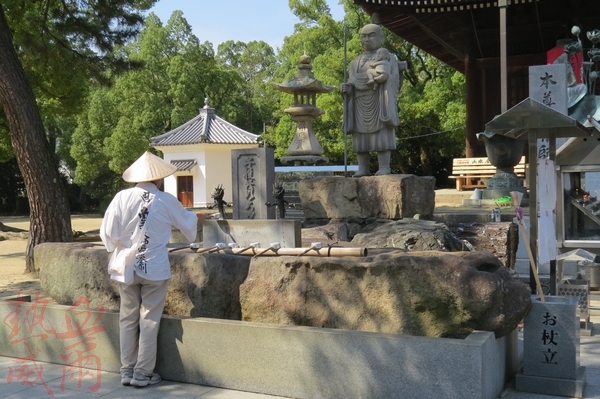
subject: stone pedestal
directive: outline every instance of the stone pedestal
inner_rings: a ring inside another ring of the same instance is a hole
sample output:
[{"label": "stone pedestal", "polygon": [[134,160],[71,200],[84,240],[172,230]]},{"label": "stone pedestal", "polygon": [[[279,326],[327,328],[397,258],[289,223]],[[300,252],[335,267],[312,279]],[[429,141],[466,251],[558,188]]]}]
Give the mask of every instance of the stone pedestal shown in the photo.
[{"label": "stone pedestal", "polygon": [[286,152],[287,156],[281,157],[280,161],[285,165],[292,164],[299,166],[304,164],[313,165],[323,165],[328,163],[328,158],[323,155],[323,150],[317,139],[314,131],[312,125],[316,117],[325,112],[320,109],[310,105],[303,105],[285,109],[284,112],[288,113],[297,124],[297,130],[291,143]]},{"label": "stone pedestal", "polygon": [[518,189],[523,187],[523,179],[519,178],[516,174],[512,173],[504,172],[498,172],[490,179],[486,183],[488,189]]},{"label": "stone pedestal", "polygon": [[487,188],[482,191],[482,199],[495,199],[504,196],[510,196],[510,191],[520,191],[527,195],[527,190],[523,186],[523,179],[519,178],[516,174],[508,172],[499,171],[490,179],[486,181]]},{"label": "stone pedestal", "polygon": [[384,219],[400,219],[417,215],[428,217],[433,214],[435,203],[435,178],[429,176],[421,177],[413,175],[399,175],[372,176],[357,178],[331,177],[323,177],[300,181],[299,186],[299,193],[304,213],[305,219],[365,219],[374,217]]},{"label": "stone pedestal", "polygon": [[576,297],[545,296],[545,302],[541,302],[539,297],[532,296],[532,308],[529,314],[525,317],[523,367],[516,377],[516,389],[520,391],[559,396],[582,398],[585,378],[585,367],[580,367],[580,320],[576,313],[578,301]]},{"label": "stone pedestal", "polygon": [[208,248],[220,243],[235,243],[244,248],[256,242],[260,242],[263,247],[267,247],[272,243],[279,242],[282,248],[295,248],[301,246],[301,221],[296,220],[207,220],[203,224],[203,247]]}]

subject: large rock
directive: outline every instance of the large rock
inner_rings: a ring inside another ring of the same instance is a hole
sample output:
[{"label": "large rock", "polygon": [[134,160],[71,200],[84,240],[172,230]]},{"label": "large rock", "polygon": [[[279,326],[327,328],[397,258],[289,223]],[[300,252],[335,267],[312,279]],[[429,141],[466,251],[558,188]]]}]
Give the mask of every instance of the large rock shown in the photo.
[{"label": "large rock", "polygon": [[198,254],[187,252],[175,252],[170,255],[172,276],[167,295],[166,312],[173,315],[224,319],[241,320],[241,309],[239,299],[239,288],[247,276],[251,257],[245,256],[206,254]]},{"label": "large rock", "polygon": [[530,292],[527,285],[511,277],[508,270],[493,255],[483,252],[461,252],[451,253],[434,251],[416,252],[391,251],[383,254],[361,258],[272,257],[253,260],[246,280],[240,288],[243,320],[284,324],[439,337],[462,337],[474,330],[492,330],[499,337],[515,329],[530,307]]},{"label": "large rock", "polygon": [[[452,253],[436,251],[412,252],[374,248],[372,252],[385,252],[375,256],[334,258],[308,257],[261,257],[254,259],[247,256],[198,254],[185,250],[170,254],[172,277],[167,295],[166,314],[184,317],[202,317],[269,322],[290,325],[302,325],[430,336],[461,337],[476,329],[493,331],[499,336],[514,330],[531,304],[528,286],[510,277],[508,270],[491,254],[484,252],[460,252]],[[42,289],[60,304],[72,305],[79,296],[88,298],[91,306],[117,310],[119,306],[118,285],[110,280],[106,271],[109,255],[103,246],[86,243],[46,243],[35,246],[34,259],[39,270]]]},{"label": "large rock", "polygon": [[399,219],[416,215],[431,216],[434,210],[435,202],[435,178],[430,176],[420,177],[413,175],[387,175],[356,178],[332,177],[320,177],[299,182],[299,194],[306,219],[339,219],[360,218],[364,219],[372,217],[387,219]]},{"label": "large rock", "polygon": [[344,246],[357,246],[369,248],[396,248],[411,251],[423,251],[434,250],[455,252],[456,251],[481,251],[488,252],[496,256],[508,269],[514,269],[519,235],[518,226],[513,222],[485,223],[454,223],[449,225],[429,220],[420,220],[409,218],[398,220],[391,220],[370,218],[358,223],[352,219],[345,221],[331,221],[325,224],[302,229],[302,241],[304,246],[310,246],[311,242],[319,241],[324,244],[334,244]]},{"label": "large rock", "polygon": [[487,223],[453,223],[448,225],[448,229],[452,232],[454,236],[459,237],[464,244],[465,242],[469,250],[489,252],[496,256],[504,265],[510,269],[515,269],[517,248],[519,243],[519,232],[518,225],[512,222],[491,222]]},{"label": "large rock", "polygon": [[90,299],[90,306],[114,310],[119,309],[120,297],[117,283],[110,280],[107,271],[107,267],[110,255],[103,246],[90,243],[43,243],[34,247],[34,263],[40,278],[41,289],[59,304],[72,305],[80,296]]},{"label": "large rock", "polygon": [[353,237],[352,242],[355,246],[370,248],[395,248],[413,251],[427,251],[431,250],[444,251],[459,251],[468,250],[463,243],[446,225],[432,221],[409,219],[411,218],[394,221],[389,221],[385,223],[373,223],[367,226],[358,234]]},{"label": "large rock", "polygon": [[[169,284],[164,314],[186,317],[205,317],[240,320],[241,316],[239,298],[239,287],[246,277],[250,261],[250,257],[228,255],[198,254],[185,250],[170,254],[172,278]],[[118,284],[110,279],[106,269],[110,255],[103,246],[86,243],[44,243],[35,247],[34,252],[35,265],[38,269],[42,289],[59,304],[72,305],[79,296],[89,298],[91,307],[101,306],[107,309],[118,310],[120,301]]]}]

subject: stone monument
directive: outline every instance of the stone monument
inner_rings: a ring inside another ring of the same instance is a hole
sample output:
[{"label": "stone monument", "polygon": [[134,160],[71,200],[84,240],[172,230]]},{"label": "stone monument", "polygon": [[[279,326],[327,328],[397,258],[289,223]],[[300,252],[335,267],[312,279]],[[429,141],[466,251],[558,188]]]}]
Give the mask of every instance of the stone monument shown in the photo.
[{"label": "stone monument", "polygon": [[253,148],[251,149],[241,149],[232,151],[233,215],[233,219],[275,219],[275,210],[264,205],[270,197],[270,191],[274,183],[274,152],[273,148]]},{"label": "stone monument", "polygon": [[574,297],[546,296],[543,303],[538,296],[533,296],[532,301],[532,308],[525,318],[524,323],[524,339],[523,368],[516,376],[516,389],[520,391],[559,396],[582,398],[585,380],[585,367],[580,366],[580,321],[576,313],[578,299]]},{"label": "stone monument", "polygon": [[274,148],[251,148],[247,149],[232,150],[233,220],[206,220],[202,225],[203,248],[209,248],[219,245],[236,245],[242,248],[259,244],[267,245],[276,242],[283,247],[299,247],[301,243],[301,222],[289,220],[276,220],[276,208],[266,205],[272,195],[272,187],[274,187]]},{"label": "stone monument", "polygon": [[316,118],[325,112],[316,106],[316,93],[329,93],[334,90],[334,87],[327,86],[313,76],[311,58],[305,54],[300,57],[297,67],[298,69],[294,78],[280,84],[272,83],[276,89],[294,95],[294,105],[284,110],[297,124],[297,130],[285,156],[280,159],[283,164],[291,163],[298,166],[304,164],[315,165],[328,163],[328,158],[323,156],[323,150],[315,135],[312,125]]}]

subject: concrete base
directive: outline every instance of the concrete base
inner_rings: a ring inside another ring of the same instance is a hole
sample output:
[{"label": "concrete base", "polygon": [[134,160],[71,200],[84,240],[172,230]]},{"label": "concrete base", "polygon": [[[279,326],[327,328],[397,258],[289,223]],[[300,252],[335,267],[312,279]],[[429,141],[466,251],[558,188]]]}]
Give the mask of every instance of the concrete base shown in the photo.
[{"label": "concrete base", "polygon": [[511,196],[510,191],[519,191],[524,193],[524,197],[527,197],[527,189],[523,187],[506,187],[504,188],[488,188],[482,190],[482,198],[485,200],[493,200],[505,196]]},{"label": "concrete base", "polygon": [[[171,235],[171,239],[170,237],[169,243],[175,243],[179,244],[184,243],[189,243],[188,239],[187,239],[179,229],[173,228],[172,227]],[[201,242],[203,241],[202,230],[202,226],[200,223],[197,228],[197,233],[196,238],[191,242]]]},{"label": "concrete base", "polygon": [[292,164],[297,166],[306,165],[326,165],[329,161],[327,157],[316,155],[298,155],[294,156],[285,156],[280,158],[281,163],[285,165]]},{"label": "concrete base", "polygon": [[541,377],[523,374],[522,370],[517,373],[516,378],[516,390],[526,392],[550,395],[555,396],[562,396],[572,398],[582,398],[585,384],[585,366],[580,366],[577,371],[577,378],[574,380],[561,379],[557,378]]},{"label": "concrete base", "polygon": [[261,247],[268,248],[271,243],[279,242],[282,248],[296,248],[301,247],[302,242],[301,237],[301,221],[297,220],[260,220],[249,219],[245,220],[206,220],[203,224],[203,247],[208,248],[213,246],[218,243],[237,243],[240,248],[244,248],[255,242],[259,242]]},{"label": "concrete base", "polygon": [[[363,398],[374,399],[404,398],[419,399],[443,398],[450,399],[496,399],[503,388],[506,376],[505,367],[506,338],[495,339],[493,332],[475,331],[465,339],[431,338],[322,328],[281,326],[270,324],[201,318],[187,319],[163,317],[158,338],[157,372],[166,380],[198,384],[264,394],[307,399]],[[73,373],[86,367],[88,376],[97,377],[89,384],[101,381],[101,371],[118,372],[120,366],[118,314],[97,309],[89,310],[82,306],[72,307],[48,304],[40,298],[31,303],[0,300],[0,317],[5,323],[5,333],[0,334],[0,355],[20,359],[14,364],[33,370],[39,361],[69,365],[64,372]],[[24,321],[36,314],[35,324]]]},{"label": "concrete base", "polygon": [[586,323],[583,319],[580,323],[580,329],[581,327],[580,334],[582,336],[593,336],[593,324],[592,322],[588,322]]},{"label": "concrete base", "polygon": [[[462,206],[466,207],[487,208],[493,209],[498,207],[494,199],[474,199],[466,198],[462,200]],[[501,208],[502,211],[506,211],[506,215],[510,215],[511,219],[514,215],[515,211],[513,206],[509,206],[511,207]],[[528,200],[523,199],[521,203],[521,208],[528,208],[529,204]]]}]

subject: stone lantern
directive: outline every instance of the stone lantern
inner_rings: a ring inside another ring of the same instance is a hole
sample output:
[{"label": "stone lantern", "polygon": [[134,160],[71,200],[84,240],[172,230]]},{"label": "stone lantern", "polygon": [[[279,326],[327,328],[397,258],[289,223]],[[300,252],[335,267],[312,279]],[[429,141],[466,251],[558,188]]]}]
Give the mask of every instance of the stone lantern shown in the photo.
[{"label": "stone lantern", "polygon": [[334,87],[325,85],[313,76],[311,62],[311,58],[305,54],[300,57],[295,77],[280,84],[272,83],[276,89],[294,95],[294,105],[284,110],[297,124],[297,129],[292,142],[286,152],[287,156],[280,158],[283,164],[292,163],[297,166],[302,164],[317,165],[328,164],[328,158],[323,156],[323,150],[314,133],[312,125],[316,118],[325,112],[321,109],[316,107],[316,93],[328,93],[333,91]]}]

